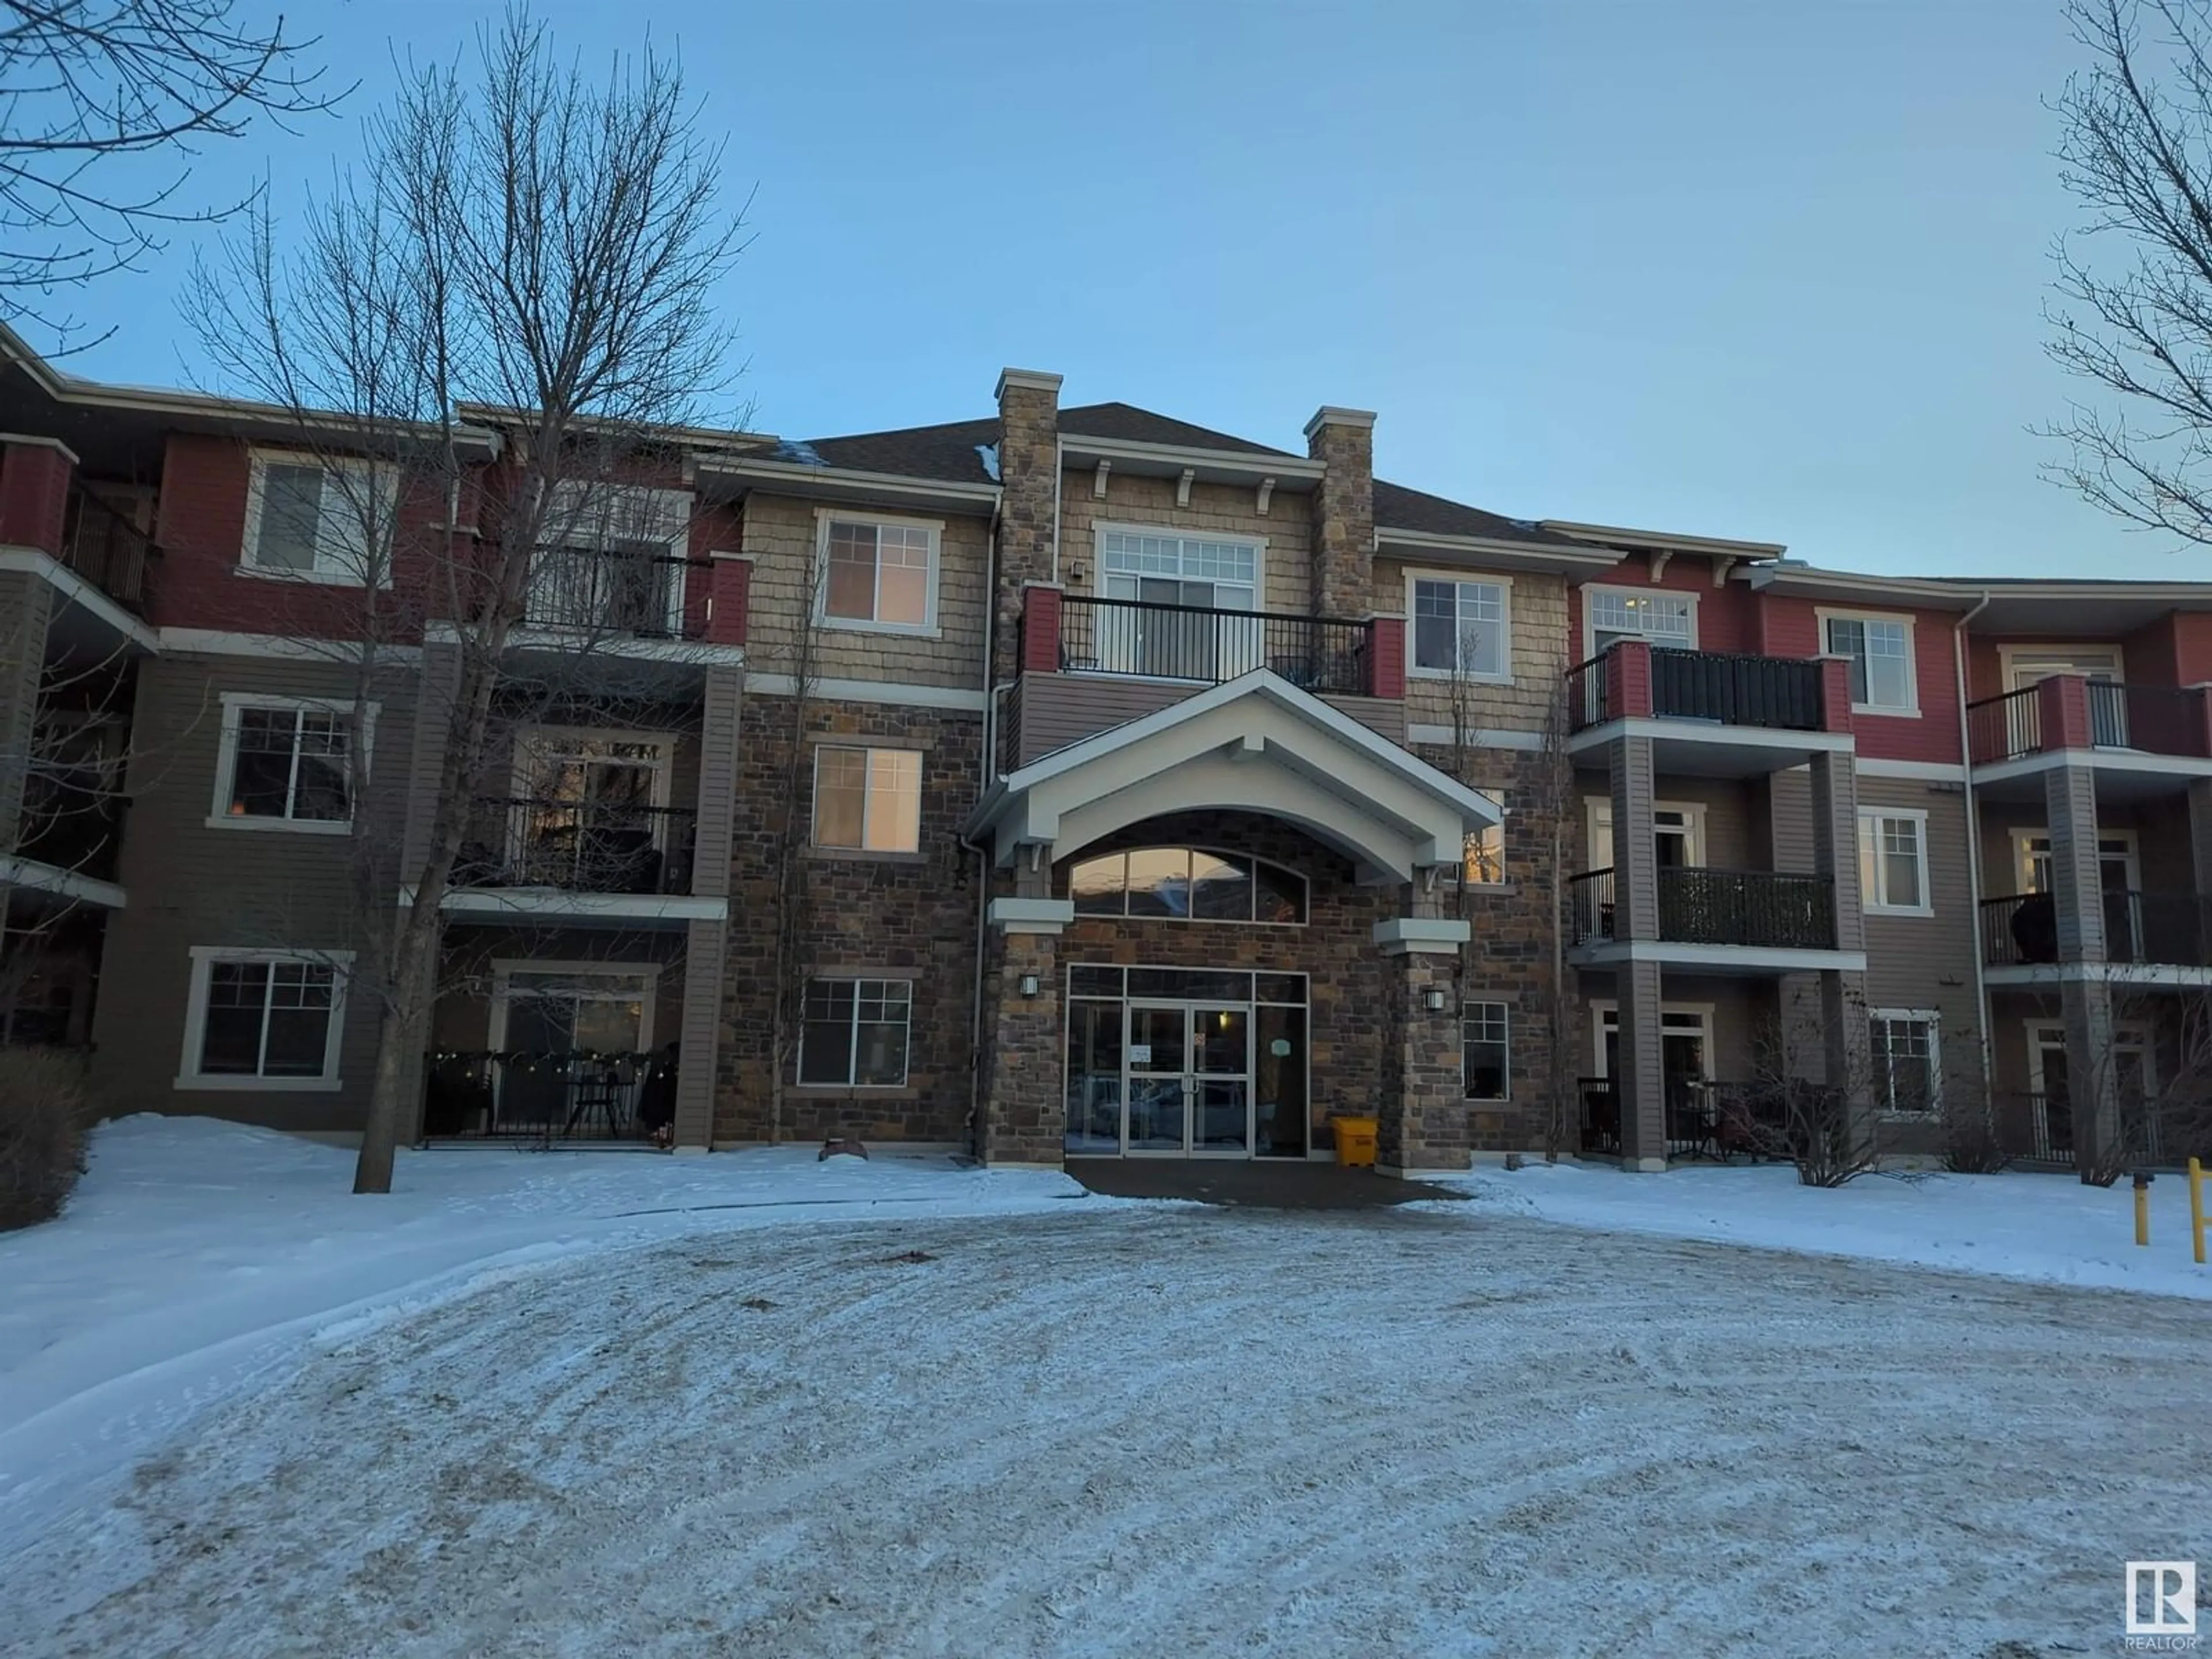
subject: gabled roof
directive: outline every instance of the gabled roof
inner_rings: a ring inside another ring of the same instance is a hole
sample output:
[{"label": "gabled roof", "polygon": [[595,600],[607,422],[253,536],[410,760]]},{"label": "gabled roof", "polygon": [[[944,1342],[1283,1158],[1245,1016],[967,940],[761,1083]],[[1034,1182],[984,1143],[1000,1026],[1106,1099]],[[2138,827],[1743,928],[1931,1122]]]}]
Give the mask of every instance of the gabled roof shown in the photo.
[{"label": "gabled roof", "polygon": [[1396,530],[1418,533],[1516,542],[1587,550],[1587,544],[1543,529],[1531,521],[1513,519],[1377,478],[1374,484],[1374,516],[1379,532]]}]

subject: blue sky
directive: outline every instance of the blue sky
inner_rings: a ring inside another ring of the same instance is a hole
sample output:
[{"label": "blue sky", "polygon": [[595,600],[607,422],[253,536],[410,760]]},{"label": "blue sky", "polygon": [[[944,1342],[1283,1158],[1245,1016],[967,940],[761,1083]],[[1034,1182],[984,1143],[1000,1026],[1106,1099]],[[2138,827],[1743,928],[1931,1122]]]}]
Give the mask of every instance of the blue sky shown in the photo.
[{"label": "blue sky", "polygon": [[[2037,476],[2052,447],[2030,432],[2081,391],[2040,355],[2051,240],[2072,216],[2055,179],[2053,96],[2078,58],[2054,0],[1369,0],[1369,3],[1000,0],[611,7],[544,0],[560,42],[596,56],[642,38],[679,47],[708,132],[726,135],[732,195],[757,187],[754,244],[728,282],[757,428],[805,437],[985,415],[1000,365],[1060,371],[1067,402],[1122,399],[1295,450],[1305,416],[1324,401],[1376,409],[1378,471],[1503,512],[1786,542],[1800,557],[1888,572],[2208,575],[2204,556],[2124,528]],[[289,137],[262,131],[204,158],[199,179],[212,192],[267,170],[281,210],[355,149],[356,118],[389,90],[392,52],[446,55],[496,3],[315,6],[331,59],[364,78],[343,115]],[[185,240],[155,270],[106,283],[78,310],[117,333],[70,367],[103,378],[190,381],[193,350],[176,307]]]}]

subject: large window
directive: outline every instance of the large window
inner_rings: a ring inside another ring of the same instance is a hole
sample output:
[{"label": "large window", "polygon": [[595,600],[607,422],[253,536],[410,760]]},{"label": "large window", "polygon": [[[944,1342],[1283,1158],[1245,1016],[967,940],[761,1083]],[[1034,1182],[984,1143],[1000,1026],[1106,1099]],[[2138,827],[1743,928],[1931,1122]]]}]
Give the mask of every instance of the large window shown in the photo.
[{"label": "large window", "polygon": [[691,501],[684,492],[572,480],[557,484],[529,571],[525,617],[532,624],[646,636],[679,635],[683,629],[684,574]]},{"label": "large window", "polygon": [[1931,914],[1926,843],[1926,812],[1870,807],[1859,812],[1859,842],[1863,904],[1868,911],[1919,915]]},{"label": "large window", "polygon": [[803,1086],[900,1086],[907,1080],[912,985],[905,980],[850,979],[812,979],[806,987],[797,1082]]},{"label": "large window", "polygon": [[1510,1098],[1509,1013],[1507,1004],[1493,1000],[1465,1003],[1462,1014],[1462,1054],[1464,1096],[1470,1100],[1502,1101]]},{"label": "large window", "polygon": [[280,453],[255,453],[249,472],[247,521],[241,568],[254,574],[332,583],[388,585],[392,514],[396,500],[396,475],[363,462],[326,461]]},{"label": "large window", "polygon": [[1416,576],[1410,578],[1413,635],[1413,668],[1416,673],[1495,681],[1511,679],[1509,592],[1504,582]]},{"label": "large window", "polygon": [[1853,705],[1858,712],[1911,714],[1917,712],[1917,692],[1913,672],[1911,623],[1905,618],[1831,615],[1823,618],[1826,648],[1830,654],[1849,659]]},{"label": "large window", "polygon": [[1689,648],[1696,644],[1694,599],[1690,594],[1660,591],[1641,592],[1590,586],[1583,590],[1589,610],[1589,648],[1593,657],[1623,640],[1644,640],[1655,647]]},{"label": "large window", "polygon": [[1308,890],[1304,877],[1279,866],[1234,854],[1185,848],[1160,848],[1113,854],[1077,863],[1070,877],[1070,895],[1078,915],[1186,921],[1297,924],[1308,920]]},{"label": "large window", "polygon": [[1934,1012],[1921,1010],[1871,1010],[1869,1016],[1873,1091],[1881,1110],[1894,1115],[1924,1115],[1936,1112],[1940,1098],[1938,1017]]},{"label": "large window", "polygon": [[893,520],[877,521],[826,516],[821,521],[823,572],[820,617],[836,625],[907,631],[927,631],[934,623],[938,527],[931,523]]},{"label": "large window", "polygon": [[195,947],[183,1060],[177,1083],[178,1088],[337,1088],[337,1060],[349,952],[307,953]]},{"label": "large window", "polygon": [[1102,596],[1113,599],[1140,601],[1149,605],[1249,611],[1257,609],[1259,547],[1254,543],[1178,536],[1166,532],[1106,529],[1099,533]]},{"label": "large window", "polygon": [[[354,740],[354,711],[349,705],[306,699],[266,698],[226,693],[210,824],[228,828],[289,829],[335,833],[349,830],[352,817],[350,769]],[[372,704],[365,719],[374,718]]]},{"label": "large window", "polygon": [[813,842],[819,848],[877,852],[914,852],[919,849],[921,751],[911,750],[873,749],[823,745],[817,749]]}]

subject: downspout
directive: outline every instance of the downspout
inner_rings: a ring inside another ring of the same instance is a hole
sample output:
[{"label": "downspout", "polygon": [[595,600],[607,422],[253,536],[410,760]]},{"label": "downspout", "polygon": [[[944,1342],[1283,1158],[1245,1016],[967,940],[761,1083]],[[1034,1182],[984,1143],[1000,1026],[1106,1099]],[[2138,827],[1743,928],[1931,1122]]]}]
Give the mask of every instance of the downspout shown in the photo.
[{"label": "downspout", "polygon": [[1983,1064],[1984,1098],[1993,1097],[1995,1078],[1990,1028],[1990,1017],[1980,928],[1983,893],[1981,831],[1974,787],[1968,715],[1965,638],[1966,629],[1991,601],[1991,595],[1984,591],[1975,605],[1954,624],[1954,667],[1968,847],[1971,951],[1975,992],[1976,1026]]},{"label": "downspout", "polygon": [[[990,863],[988,852],[961,836],[960,844],[977,857],[977,902],[972,953],[970,1084],[970,1103],[967,1121],[972,1146],[980,1149],[981,1072],[983,1030],[982,1001]],[[989,580],[983,642],[982,686],[985,696],[978,803],[997,779],[998,690],[994,684],[997,584],[1000,565],[997,538],[1003,504],[1003,489],[994,502],[990,527]]]}]

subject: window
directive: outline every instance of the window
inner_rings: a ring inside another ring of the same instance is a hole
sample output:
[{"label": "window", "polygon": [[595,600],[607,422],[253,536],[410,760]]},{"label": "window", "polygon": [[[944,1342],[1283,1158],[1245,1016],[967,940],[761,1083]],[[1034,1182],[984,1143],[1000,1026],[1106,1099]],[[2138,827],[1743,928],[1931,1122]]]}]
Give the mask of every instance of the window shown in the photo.
[{"label": "window", "polygon": [[882,1087],[903,1085],[907,1077],[912,985],[904,980],[813,979],[807,983],[797,1081],[801,1085]]},{"label": "window", "polygon": [[1926,1115],[1936,1111],[1941,1097],[1937,1016],[1929,1010],[1874,1010],[1869,1012],[1870,1056],[1873,1091],[1881,1110],[1892,1115]]},{"label": "window", "polygon": [[[1652,815],[1656,864],[1661,868],[1692,867],[1702,866],[1705,809],[1696,803],[1655,804]],[[1608,869],[1615,866],[1611,800],[1607,796],[1589,797],[1589,869]]]},{"label": "window", "polygon": [[1468,885],[1487,885],[1502,884],[1505,879],[1504,866],[1504,827],[1501,823],[1487,825],[1465,836],[1462,880]]},{"label": "window", "polygon": [[1510,680],[1509,603],[1504,583],[1415,576],[1409,578],[1413,630],[1413,668],[1418,673],[1500,681]]},{"label": "window", "polygon": [[817,749],[813,840],[818,848],[880,852],[918,852],[921,754],[920,750],[822,746]]},{"label": "window", "polygon": [[925,632],[933,627],[938,526],[916,521],[867,521],[825,515],[821,520],[822,596],[818,605],[822,619],[839,625]]},{"label": "window", "polygon": [[1635,592],[1591,586],[1583,590],[1588,602],[1590,655],[1595,656],[1623,640],[1644,640],[1656,647],[1693,647],[1696,642],[1694,596],[1663,592]]},{"label": "window", "polygon": [[1926,915],[1932,913],[1928,881],[1925,812],[1863,808],[1859,814],[1859,845],[1863,904],[1868,911]]},{"label": "window", "polygon": [[1908,619],[1828,615],[1823,618],[1826,652],[1850,660],[1851,691],[1855,709],[1863,712],[1917,714],[1917,704],[1912,664],[1912,626]]},{"label": "window", "polygon": [[[352,826],[351,767],[354,714],[349,705],[307,699],[266,698],[226,693],[210,825],[224,828],[283,829],[342,834]],[[369,750],[375,707],[370,704],[364,713],[362,755]]]},{"label": "window", "polygon": [[576,628],[626,635],[670,636],[683,633],[684,555],[687,548],[691,499],[685,492],[572,480],[558,482],[528,574],[525,620],[536,626]]},{"label": "window", "polygon": [[362,585],[374,572],[379,586],[388,586],[392,517],[396,497],[396,475],[363,462],[335,462],[280,453],[256,453],[250,463],[246,537],[240,568],[250,573],[308,580]]},{"label": "window", "polygon": [[1462,1016],[1463,1092],[1467,1099],[1503,1101],[1509,1097],[1508,1006],[1505,1003],[1484,1001],[1464,1004]]},{"label": "window", "polygon": [[1286,868],[1237,855],[1185,848],[1159,848],[1113,854],[1077,863],[1070,875],[1070,895],[1078,915],[1185,921],[1304,924],[1309,914],[1306,878]]},{"label": "window", "polygon": [[195,947],[185,1047],[176,1087],[190,1089],[335,1089],[349,952],[305,953]]},{"label": "window", "polygon": [[1101,592],[1106,599],[1205,609],[1250,611],[1256,608],[1260,546],[1255,543],[1183,537],[1159,532],[1103,529],[1099,535]]}]

